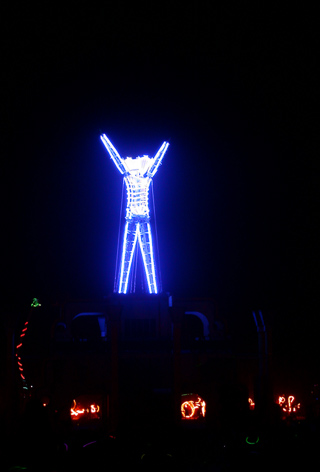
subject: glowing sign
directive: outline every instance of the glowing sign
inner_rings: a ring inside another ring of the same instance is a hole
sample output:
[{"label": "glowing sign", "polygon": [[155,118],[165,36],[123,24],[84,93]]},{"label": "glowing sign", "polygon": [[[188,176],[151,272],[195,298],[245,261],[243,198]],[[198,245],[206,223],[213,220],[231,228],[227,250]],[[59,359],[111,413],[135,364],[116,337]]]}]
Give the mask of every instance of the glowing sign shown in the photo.
[{"label": "glowing sign", "polygon": [[124,181],[126,185],[127,195],[126,218],[122,248],[120,267],[117,276],[117,289],[118,293],[127,293],[134,252],[138,241],[138,243],[142,254],[143,264],[148,286],[149,293],[158,293],[157,281],[150,223],[149,196],[149,191],[152,180],[160,165],[169,145],[168,141],[163,143],[154,158],[151,158],[146,155],[132,159],[131,157],[121,158],[117,151],[105,134],[100,137],[110,156],[120,173],[124,175]]},{"label": "glowing sign", "polygon": [[295,399],[295,397],[293,396],[289,396],[288,399],[288,404],[289,408],[292,408],[292,405]]},{"label": "glowing sign", "polygon": [[70,409],[70,415],[72,420],[87,419],[100,419],[100,416],[98,414],[100,411],[100,406],[97,404],[93,403],[89,405],[90,404],[83,405],[79,403],[77,405],[76,400],[73,400],[73,404],[71,408]]},{"label": "glowing sign", "polygon": [[280,406],[285,414],[290,414],[295,413],[300,409],[301,405],[300,403],[296,403],[296,400],[294,396],[291,395],[286,398],[285,396],[279,396],[277,402]]},{"label": "glowing sign", "polygon": [[185,420],[196,420],[202,417],[204,418],[206,413],[206,403],[200,396],[192,394],[186,394],[181,397],[188,397],[188,400],[182,401],[181,406],[181,418]]}]

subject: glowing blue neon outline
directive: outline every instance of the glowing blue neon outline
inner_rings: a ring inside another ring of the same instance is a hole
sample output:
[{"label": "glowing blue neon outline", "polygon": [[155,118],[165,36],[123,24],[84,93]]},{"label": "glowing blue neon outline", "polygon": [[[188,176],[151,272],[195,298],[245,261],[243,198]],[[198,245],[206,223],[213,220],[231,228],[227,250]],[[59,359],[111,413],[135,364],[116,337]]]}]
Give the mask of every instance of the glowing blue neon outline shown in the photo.
[{"label": "glowing blue neon outline", "polygon": [[165,141],[164,141],[162,145],[154,158],[154,162],[149,171],[147,174],[151,179],[154,176],[158,169],[166,152],[169,145],[169,143]]},{"label": "glowing blue neon outline", "polygon": [[[154,281],[155,282],[151,283],[147,268],[147,262],[146,264],[145,254],[143,250],[141,238],[140,224],[138,222],[139,228],[139,234],[138,232],[139,243],[142,255],[145,270],[149,291],[149,293],[153,293],[157,294],[158,293],[157,288],[155,270],[153,251],[152,238],[150,223],[147,222],[147,226],[148,230],[147,232],[149,237],[150,250],[151,266],[151,270]],[[152,285],[154,286],[152,291]]]},{"label": "glowing blue neon outline", "polygon": [[[136,248],[136,243],[138,238],[148,285],[149,293],[158,293],[152,238],[151,227],[149,221],[150,210],[149,207],[149,194],[150,184],[161,163],[169,145],[165,140],[153,159],[150,170],[140,178],[149,180],[144,190],[145,201],[146,215],[138,215],[132,214],[132,208],[137,204],[143,201],[132,191],[132,186],[127,178],[130,174],[134,177],[131,173],[127,171],[123,160],[107,136],[104,133],[100,138],[120,173],[125,175],[124,179],[127,187],[127,207],[126,222],[123,241],[120,272],[118,293],[127,293],[129,279],[134,252]],[[146,255],[143,249],[141,234],[142,234],[140,224],[136,219],[142,217],[147,220],[143,222],[147,225],[147,233],[143,231],[144,234],[148,234],[150,250],[150,258],[151,272],[149,273],[147,269]],[[128,268],[124,278],[124,270],[125,260],[127,253],[127,248],[128,226],[130,221],[135,222],[136,224],[133,244],[130,256]],[[124,283],[124,290],[121,289]]]},{"label": "glowing blue neon outline", "polygon": [[151,263],[152,271],[154,282],[154,293],[158,293],[158,292],[155,269],[154,256],[153,248],[152,235],[150,223],[147,223],[149,238],[150,249]]},{"label": "glowing blue neon outline", "polygon": [[128,232],[128,221],[126,221],[124,233],[122,250],[121,263],[120,271],[119,284],[118,293],[121,293],[122,280],[123,276],[124,266],[125,252],[124,247],[126,240]]},{"label": "glowing blue neon outline", "polygon": [[123,293],[125,293],[126,294],[128,289],[128,285],[131,269],[131,267],[136,246],[138,234],[137,233],[137,229],[136,229],[134,241],[131,253],[128,269],[126,279],[125,285],[125,289]]},{"label": "glowing blue neon outline", "polygon": [[[124,266],[125,260],[125,256],[127,252],[128,251],[124,248],[127,243],[128,227],[129,221],[126,221],[124,236],[123,241],[122,256],[120,273],[119,286],[118,293],[122,293],[126,294],[128,285],[129,277],[131,269],[132,262],[135,249],[138,235],[137,232],[137,226],[136,228],[133,245],[132,250],[130,256],[129,264],[127,272],[125,279],[125,283],[123,280]],[[121,288],[124,283],[124,289],[122,292]]]},{"label": "glowing blue neon outline", "polygon": [[[153,246],[152,241],[152,235],[150,223],[147,222],[147,232],[149,241],[150,248],[151,270],[151,274],[148,273],[146,259],[141,237],[142,233],[140,223],[137,223],[136,226],[135,235],[133,245],[130,256],[129,264],[126,275],[124,277],[124,272],[125,256],[127,253],[126,246],[127,242],[128,228],[129,221],[126,221],[123,243],[122,256],[119,285],[118,293],[127,293],[128,285],[133,258],[134,252],[136,247],[137,239],[139,240],[139,245],[141,252],[148,285],[149,293],[153,293],[157,294],[158,292],[155,269],[154,258]],[[124,288],[122,289],[123,284]]]},{"label": "glowing blue neon outline", "polygon": [[100,138],[107,150],[111,158],[120,172],[122,174],[126,173],[126,171],[122,162],[121,156],[119,154],[116,149],[111,142],[104,133],[103,135],[100,136]]}]

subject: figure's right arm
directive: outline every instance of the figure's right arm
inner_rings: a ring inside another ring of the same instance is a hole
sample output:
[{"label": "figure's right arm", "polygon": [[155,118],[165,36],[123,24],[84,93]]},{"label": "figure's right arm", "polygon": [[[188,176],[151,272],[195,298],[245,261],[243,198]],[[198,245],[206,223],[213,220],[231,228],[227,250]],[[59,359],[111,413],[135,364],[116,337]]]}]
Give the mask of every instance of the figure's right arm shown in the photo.
[{"label": "figure's right arm", "polygon": [[165,154],[169,145],[169,143],[165,141],[164,141],[162,145],[155,156],[154,159],[153,163],[149,171],[148,170],[148,175],[151,179],[154,176],[158,169],[159,165],[160,165]]},{"label": "figure's right arm", "polygon": [[100,137],[110,156],[113,161],[118,169],[121,173],[122,174],[126,173],[126,171],[121,158],[119,154],[111,142],[104,133],[103,135],[100,136]]}]

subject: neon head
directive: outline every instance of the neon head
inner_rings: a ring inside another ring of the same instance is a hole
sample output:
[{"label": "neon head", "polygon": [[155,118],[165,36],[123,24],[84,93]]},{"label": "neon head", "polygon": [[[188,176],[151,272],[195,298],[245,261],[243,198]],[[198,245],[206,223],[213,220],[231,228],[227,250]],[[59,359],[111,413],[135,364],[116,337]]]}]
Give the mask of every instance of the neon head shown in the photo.
[{"label": "neon head", "polygon": [[135,158],[128,157],[124,159],[123,160],[123,164],[126,170],[126,172],[135,177],[140,178],[146,177],[146,175],[151,167],[153,163],[154,159],[150,158],[146,155],[142,157],[139,156]]}]

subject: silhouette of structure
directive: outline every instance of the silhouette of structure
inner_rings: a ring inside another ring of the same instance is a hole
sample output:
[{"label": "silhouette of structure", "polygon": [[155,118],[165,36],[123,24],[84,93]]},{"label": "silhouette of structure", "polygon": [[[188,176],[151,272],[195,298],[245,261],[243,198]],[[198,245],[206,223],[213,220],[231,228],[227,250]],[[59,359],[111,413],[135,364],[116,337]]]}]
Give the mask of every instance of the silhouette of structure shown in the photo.
[{"label": "silhouette of structure", "polygon": [[159,290],[157,279],[150,221],[149,198],[149,191],[152,180],[160,165],[170,143],[164,141],[154,158],[151,158],[146,155],[132,159],[131,157],[121,158],[117,151],[105,134],[102,134],[101,139],[110,156],[120,173],[124,175],[124,181],[126,185],[127,193],[126,221],[125,225],[119,271],[116,275],[117,279],[117,293],[127,294],[128,288],[134,253],[138,242],[141,252],[149,293],[153,294],[157,294]]}]

